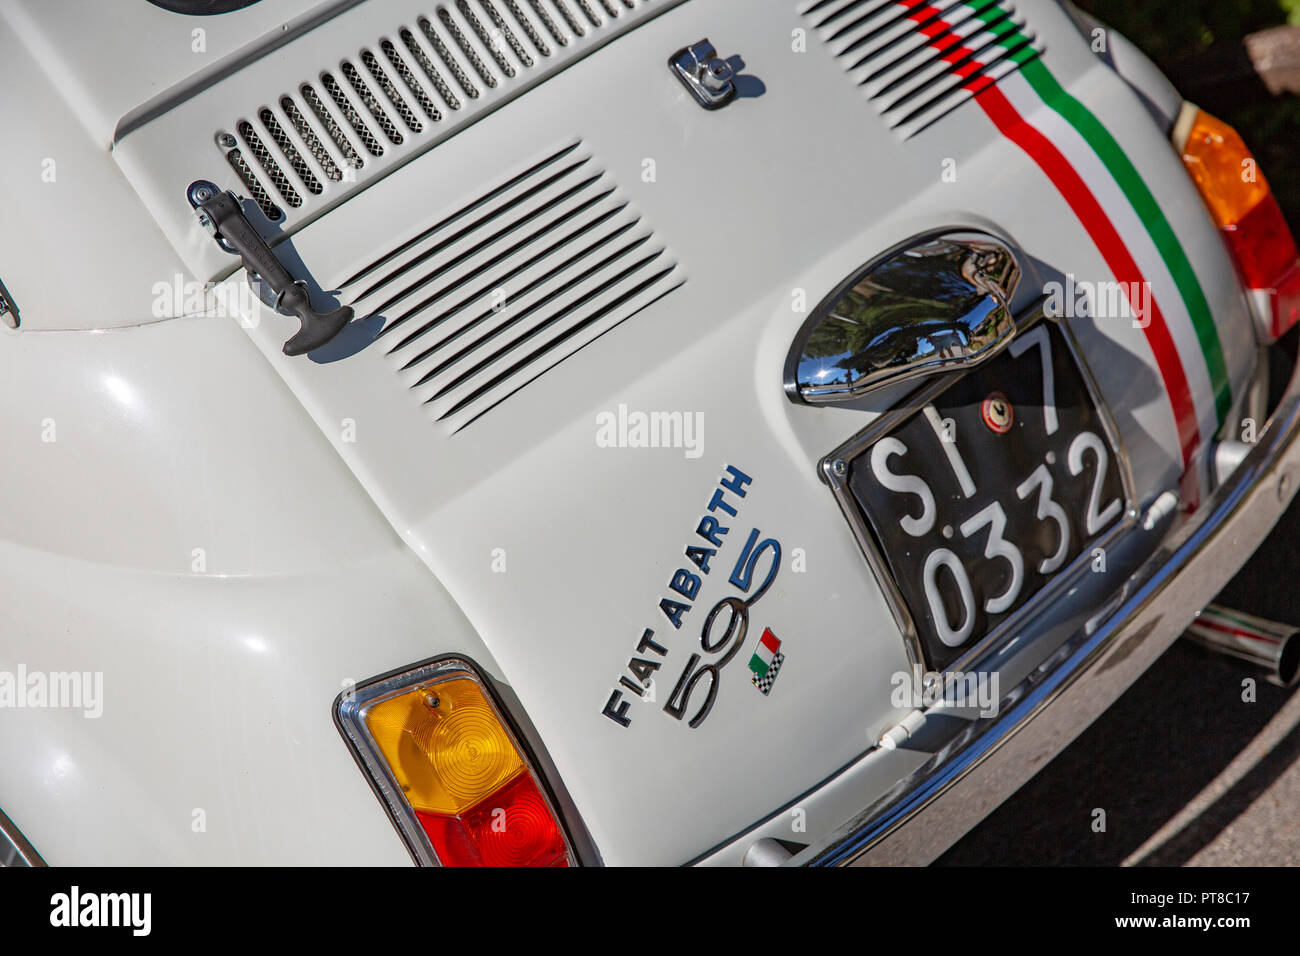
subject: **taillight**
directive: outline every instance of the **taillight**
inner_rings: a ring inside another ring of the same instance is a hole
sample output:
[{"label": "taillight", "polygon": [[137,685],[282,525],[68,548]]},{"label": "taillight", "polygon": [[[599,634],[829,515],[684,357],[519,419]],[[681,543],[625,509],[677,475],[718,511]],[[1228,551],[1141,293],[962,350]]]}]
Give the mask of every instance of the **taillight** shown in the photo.
[{"label": "taillight", "polygon": [[416,856],[420,861],[455,866],[567,866],[572,860],[565,833],[531,763],[479,677],[462,661],[444,661],[364,685],[340,697],[336,707],[339,724]]},{"label": "taillight", "polygon": [[1175,131],[1175,144],[1180,148],[1185,165],[1226,240],[1244,285],[1249,291],[1262,339],[1266,344],[1276,340],[1300,320],[1300,255],[1280,208],[1254,158],[1237,132],[1230,126],[1191,104],[1185,104]]}]

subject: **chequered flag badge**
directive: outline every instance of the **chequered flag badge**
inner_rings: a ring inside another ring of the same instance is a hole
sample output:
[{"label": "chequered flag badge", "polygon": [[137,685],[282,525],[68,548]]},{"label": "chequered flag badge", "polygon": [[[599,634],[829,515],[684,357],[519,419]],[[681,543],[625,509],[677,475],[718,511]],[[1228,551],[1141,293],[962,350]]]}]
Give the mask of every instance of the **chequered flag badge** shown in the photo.
[{"label": "chequered flag badge", "polygon": [[751,681],[765,696],[769,694],[786,656],[779,651],[781,642],[769,628],[765,630],[756,649],[749,662],[749,667],[752,672]]}]

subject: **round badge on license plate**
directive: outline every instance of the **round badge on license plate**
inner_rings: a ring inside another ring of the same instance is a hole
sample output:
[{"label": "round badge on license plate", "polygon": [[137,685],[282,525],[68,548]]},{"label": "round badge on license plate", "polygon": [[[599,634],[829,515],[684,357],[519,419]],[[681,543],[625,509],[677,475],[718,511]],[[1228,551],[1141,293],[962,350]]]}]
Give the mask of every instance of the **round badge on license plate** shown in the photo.
[{"label": "round badge on license plate", "polygon": [[982,418],[987,427],[997,434],[1005,434],[1010,431],[1014,421],[1014,412],[1010,403],[1002,393],[996,391],[989,394],[982,403],[981,412]]}]

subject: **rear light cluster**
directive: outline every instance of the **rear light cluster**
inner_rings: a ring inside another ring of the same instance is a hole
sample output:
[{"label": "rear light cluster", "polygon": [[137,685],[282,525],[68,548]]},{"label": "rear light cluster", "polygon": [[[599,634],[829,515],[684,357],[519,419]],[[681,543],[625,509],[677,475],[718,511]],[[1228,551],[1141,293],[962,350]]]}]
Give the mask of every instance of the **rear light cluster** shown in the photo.
[{"label": "rear light cluster", "polygon": [[1249,291],[1262,341],[1267,344],[1276,340],[1300,320],[1300,255],[1275,197],[1250,151],[1234,128],[1190,104],[1185,104],[1174,133],[1175,145],[1181,150],[1184,164],[1226,240],[1244,285]]},{"label": "rear light cluster", "polygon": [[419,861],[452,866],[567,866],[573,860],[563,829],[533,767],[478,676],[462,661],[445,661],[370,683],[340,697],[335,707],[339,725]]}]

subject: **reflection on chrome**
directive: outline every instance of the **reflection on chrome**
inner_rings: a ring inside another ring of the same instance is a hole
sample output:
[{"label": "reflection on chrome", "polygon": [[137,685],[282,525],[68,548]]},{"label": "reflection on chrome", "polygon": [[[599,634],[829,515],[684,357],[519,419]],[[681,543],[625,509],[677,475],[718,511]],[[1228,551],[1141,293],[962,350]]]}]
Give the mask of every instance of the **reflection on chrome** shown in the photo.
[{"label": "reflection on chrome", "polygon": [[876,387],[953,366],[968,365],[993,357],[1009,342],[1015,330],[1009,303],[1021,273],[1012,252],[1001,242],[985,234],[964,232],[928,236],[871,264],[824,302],[802,329],[786,364],[786,386],[793,399],[818,404],[851,400]]}]

